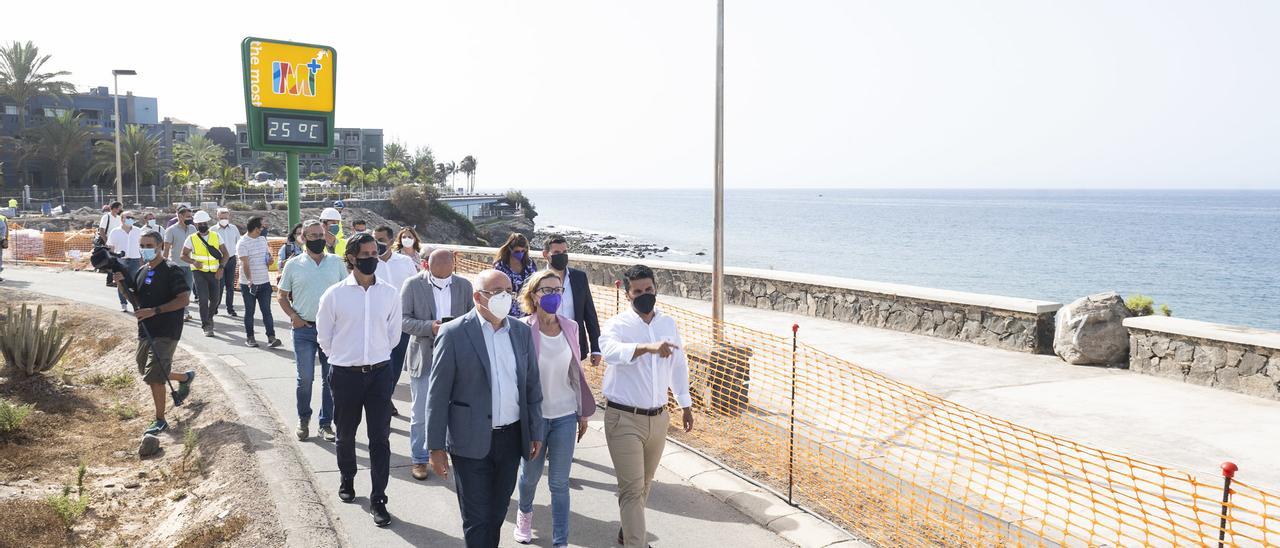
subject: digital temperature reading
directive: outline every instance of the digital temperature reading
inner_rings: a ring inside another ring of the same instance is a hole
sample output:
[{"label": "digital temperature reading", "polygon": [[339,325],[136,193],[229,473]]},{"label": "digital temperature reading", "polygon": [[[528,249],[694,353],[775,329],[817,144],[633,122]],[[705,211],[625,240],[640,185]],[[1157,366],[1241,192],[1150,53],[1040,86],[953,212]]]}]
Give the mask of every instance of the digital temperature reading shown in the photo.
[{"label": "digital temperature reading", "polygon": [[327,141],[326,137],[329,131],[327,120],[321,117],[295,116],[285,116],[269,114],[263,117],[264,126],[263,130],[264,142],[270,145],[305,145],[324,146]]}]

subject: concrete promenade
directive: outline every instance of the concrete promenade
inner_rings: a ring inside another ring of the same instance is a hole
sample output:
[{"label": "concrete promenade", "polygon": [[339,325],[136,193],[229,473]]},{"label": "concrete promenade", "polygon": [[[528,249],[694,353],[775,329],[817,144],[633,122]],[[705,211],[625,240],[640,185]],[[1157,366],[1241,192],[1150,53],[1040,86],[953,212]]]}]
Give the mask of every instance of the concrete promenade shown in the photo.
[{"label": "concrete promenade", "polygon": [[[203,337],[197,325],[187,324],[182,341],[203,358],[217,360],[239,372],[268,407],[276,432],[250,432],[269,450],[289,449],[291,443],[309,473],[302,478],[283,474],[288,481],[309,481],[313,485],[283,490],[288,493],[314,493],[314,500],[296,500],[295,517],[310,524],[332,523],[334,532],[322,531],[324,525],[303,525],[318,530],[291,536],[291,545],[322,546],[328,538],[350,546],[461,546],[462,530],[452,478],[447,483],[434,476],[420,483],[409,476],[408,426],[409,394],[406,377],[401,379],[394,402],[403,415],[392,419],[391,479],[388,488],[389,508],[395,522],[388,528],[376,529],[366,511],[369,484],[363,424],[356,444],[361,471],[356,480],[357,502],[343,505],[336,497],[338,475],[332,443],[319,440],[313,415],[311,440],[296,442],[295,375],[290,331],[280,310],[274,307],[277,334],[285,343],[280,349],[245,348],[242,320],[218,314],[214,338]],[[726,538],[741,546],[850,546],[858,544],[841,532],[753,488],[708,462],[670,442],[648,507],[650,542],[655,546],[723,546]],[[577,546],[613,546],[618,526],[616,487],[598,413],[587,435],[578,447],[571,478],[572,516],[571,544]],[[2,287],[38,292],[118,311],[118,302],[112,289],[103,286],[103,275],[10,265],[6,265]],[[550,546],[550,497],[544,480],[535,501],[535,546]],[[510,537],[515,511],[514,500],[502,536],[502,546],[519,546]],[[205,379],[194,386],[193,397],[205,390],[218,390],[217,379]],[[320,385],[316,380],[313,408],[318,411]],[[237,296],[236,309],[243,315],[243,304]],[[258,320],[258,341],[265,341]],[[280,478],[281,474],[267,472],[267,478]]]}]

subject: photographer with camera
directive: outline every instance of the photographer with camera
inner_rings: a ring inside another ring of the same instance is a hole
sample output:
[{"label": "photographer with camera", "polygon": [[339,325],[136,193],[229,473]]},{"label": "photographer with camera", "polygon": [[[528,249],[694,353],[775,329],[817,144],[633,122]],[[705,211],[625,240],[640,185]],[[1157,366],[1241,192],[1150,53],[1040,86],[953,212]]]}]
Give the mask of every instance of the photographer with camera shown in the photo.
[{"label": "photographer with camera", "polygon": [[206,211],[196,211],[193,221],[197,231],[184,240],[181,256],[181,260],[191,265],[196,284],[202,329],[206,337],[214,336],[213,326],[214,318],[221,301],[224,269],[230,255],[226,247],[222,245],[218,233],[209,231],[211,218]]},{"label": "photographer with camera", "polygon": [[139,341],[136,357],[139,372],[151,389],[156,417],[143,434],[155,435],[169,428],[165,418],[165,385],[171,381],[178,381],[178,388],[172,391],[175,406],[180,406],[189,393],[196,372],[172,373],[172,359],[183,330],[183,312],[190,299],[189,288],[181,269],[166,261],[163,252],[163,238],[157,231],[146,231],[139,239],[140,254],[144,262],[131,277],[126,277],[125,265],[100,249],[95,251],[95,267],[108,269],[122,297],[135,306],[134,314],[139,323],[138,333]]}]

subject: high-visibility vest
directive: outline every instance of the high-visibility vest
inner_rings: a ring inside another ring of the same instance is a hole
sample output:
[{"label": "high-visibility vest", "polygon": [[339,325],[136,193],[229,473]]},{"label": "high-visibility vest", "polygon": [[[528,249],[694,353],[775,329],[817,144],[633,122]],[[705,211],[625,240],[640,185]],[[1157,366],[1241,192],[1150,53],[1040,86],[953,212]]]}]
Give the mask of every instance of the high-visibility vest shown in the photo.
[{"label": "high-visibility vest", "polygon": [[[190,256],[197,263],[192,269],[205,272],[216,272],[220,267],[220,261],[212,256],[209,250],[200,238],[200,234],[197,232],[189,237],[192,250]],[[217,249],[220,245],[220,241],[216,232],[208,231],[206,238],[211,246]]]},{"label": "high-visibility vest", "polygon": [[341,222],[338,223],[339,230],[335,237],[335,243],[333,253],[341,257],[345,254],[346,243],[345,239],[344,230],[342,227]]}]

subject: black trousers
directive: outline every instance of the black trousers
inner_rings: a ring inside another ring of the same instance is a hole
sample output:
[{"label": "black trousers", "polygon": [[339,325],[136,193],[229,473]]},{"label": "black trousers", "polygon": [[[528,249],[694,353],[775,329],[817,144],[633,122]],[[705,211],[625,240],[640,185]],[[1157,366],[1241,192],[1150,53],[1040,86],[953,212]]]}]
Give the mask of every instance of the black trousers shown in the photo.
[{"label": "black trousers", "polygon": [[234,297],[236,293],[236,279],[237,257],[233,255],[229,257],[224,267],[224,274],[221,281],[223,286],[222,290],[225,292],[225,303],[227,311],[232,311],[234,304]]},{"label": "black trousers", "polygon": [[357,471],[357,463],[355,451],[355,436],[363,414],[368,420],[367,428],[370,476],[372,485],[369,498],[371,503],[385,503],[387,499],[385,491],[388,482],[390,449],[389,440],[391,415],[392,369],[388,363],[377,369],[366,373],[355,367],[346,367],[334,365],[330,367],[330,386],[334,403],[334,422],[336,441],[337,464],[342,478],[354,478]]},{"label": "black trousers", "polygon": [[485,458],[473,459],[452,455],[456,489],[463,522],[466,548],[494,548],[498,546],[502,527],[516,483],[521,456],[521,426],[517,423],[505,429],[493,431],[490,452]]},{"label": "black trousers", "polygon": [[220,289],[223,282],[217,278],[215,272],[207,272],[195,270],[193,274],[197,289],[197,299],[199,306],[202,329],[212,329],[214,324],[214,318],[217,312],[222,294]]}]

